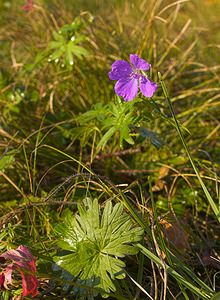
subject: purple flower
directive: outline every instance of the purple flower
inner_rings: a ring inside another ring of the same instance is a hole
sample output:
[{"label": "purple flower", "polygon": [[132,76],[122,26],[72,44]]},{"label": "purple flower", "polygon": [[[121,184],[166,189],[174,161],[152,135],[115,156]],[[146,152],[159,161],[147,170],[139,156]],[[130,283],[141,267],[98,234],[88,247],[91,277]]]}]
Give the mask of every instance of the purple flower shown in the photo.
[{"label": "purple flower", "polygon": [[124,60],[117,60],[112,64],[112,68],[108,75],[109,75],[110,80],[117,80],[115,87],[115,91],[118,95],[123,97],[125,101],[133,100],[136,96],[138,92],[138,86],[143,95],[149,98],[153,96],[157,88],[157,83],[151,82],[143,72],[149,70],[151,66],[148,62],[141,58],[136,54],[130,54],[130,60],[131,64]]}]

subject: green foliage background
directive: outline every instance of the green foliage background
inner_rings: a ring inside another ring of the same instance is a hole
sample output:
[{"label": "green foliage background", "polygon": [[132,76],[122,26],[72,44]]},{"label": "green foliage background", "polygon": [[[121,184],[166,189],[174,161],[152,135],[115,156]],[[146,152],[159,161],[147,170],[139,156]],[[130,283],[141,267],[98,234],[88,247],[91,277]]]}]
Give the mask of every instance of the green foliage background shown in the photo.
[{"label": "green foliage background", "polygon": [[[68,274],[54,271],[53,259],[60,250],[57,244],[57,238],[54,228],[64,220],[68,209],[77,214],[80,203],[87,197],[96,198],[102,207],[111,200],[115,203],[121,202],[134,225],[141,226],[145,232],[143,245],[181,274],[188,283],[201,285],[193,276],[197,276],[214,290],[213,279],[219,267],[217,262],[210,261],[210,255],[219,258],[219,226],[194,173],[179,138],[170,112],[160,87],[152,100],[139,98],[127,104],[114,95],[114,83],[107,78],[112,64],[117,59],[128,59],[130,53],[137,53],[152,64],[150,77],[159,84],[157,72],[161,72],[171,96],[173,106],[186,142],[202,177],[215,203],[219,203],[220,138],[219,93],[219,23],[220,3],[214,0],[173,1],[169,0],[116,0],[112,1],[90,0],[65,1],[57,0],[46,1],[36,0],[34,9],[25,13],[21,8],[25,1],[1,0],[0,5],[0,152],[0,173],[1,195],[0,205],[1,251],[23,244],[29,246],[37,258],[39,277],[54,289],[45,296],[66,299],[72,295],[68,283]],[[169,277],[167,283],[160,270],[140,253],[136,256],[126,255],[126,272],[147,291],[155,297],[161,295],[170,299],[200,299],[198,295]],[[108,295],[114,299],[145,299],[146,294],[128,276],[116,284],[115,292]],[[172,239],[172,233],[166,234],[167,226],[176,229],[177,241]],[[186,265],[195,273],[191,277],[185,269]],[[184,238],[187,242],[183,246],[177,243]],[[47,293],[47,286],[42,284],[41,291]],[[4,292],[2,299],[7,299],[9,292]],[[220,285],[216,280],[216,292]]]}]

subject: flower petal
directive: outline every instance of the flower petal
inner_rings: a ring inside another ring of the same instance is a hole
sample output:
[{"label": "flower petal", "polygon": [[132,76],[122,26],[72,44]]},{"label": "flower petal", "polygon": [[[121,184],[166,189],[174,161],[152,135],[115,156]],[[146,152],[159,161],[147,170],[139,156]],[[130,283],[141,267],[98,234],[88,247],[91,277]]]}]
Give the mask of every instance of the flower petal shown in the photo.
[{"label": "flower petal", "polygon": [[157,87],[158,87],[156,83],[152,82],[144,76],[143,75],[140,79],[139,84],[140,82],[140,89],[143,95],[149,98],[153,96],[153,95],[157,89]]},{"label": "flower petal", "polygon": [[150,69],[151,65],[148,62],[141,58],[136,54],[130,54],[130,60],[131,62],[135,67],[137,69],[146,71]]},{"label": "flower petal", "polygon": [[118,80],[115,86],[115,91],[118,95],[123,97],[125,101],[128,101],[133,100],[136,96],[138,92],[138,80],[134,78],[124,78],[126,79],[122,79]]},{"label": "flower petal", "polygon": [[110,80],[118,80],[124,78],[128,78],[132,72],[133,71],[131,65],[127,62],[123,60],[116,60],[112,65],[112,70],[108,73]]}]

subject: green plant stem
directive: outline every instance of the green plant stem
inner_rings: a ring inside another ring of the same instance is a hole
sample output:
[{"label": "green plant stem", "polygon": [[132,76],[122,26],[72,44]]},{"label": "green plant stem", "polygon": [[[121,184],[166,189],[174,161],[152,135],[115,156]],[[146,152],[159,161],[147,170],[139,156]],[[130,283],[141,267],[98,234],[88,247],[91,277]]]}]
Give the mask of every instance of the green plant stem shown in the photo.
[{"label": "green plant stem", "polygon": [[182,133],[177,119],[175,115],[175,113],[173,109],[172,103],[169,97],[167,89],[165,84],[160,73],[158,71],[158,75],[164,95],[167,101],[174,120],[176,127],[177,130],[183,145],[188,157],[196,175],[203,190],[209,203],[219,222],[220,222],[220,212],[217,206],[212,198],[203,181],[197,169],[190,153],[187,145],[184,138]]},{"label": "green plant stem", "polygon": [[[202,299],[209,299],[213,296],[214,292],[208,294],[200,288],[197,287],[192,284],[185,279],[177,272],[170,267],[171,266],[166,265],[166,269],[167,273],[171,275],[173,277],[180,283],[190,290],[193,293],[197,295]],[[161,267],[163,267],[163,265],[159,258],[157,256],[147,249],[142,245],[138,243],[136,245],[142,253],[157,265]]]}]

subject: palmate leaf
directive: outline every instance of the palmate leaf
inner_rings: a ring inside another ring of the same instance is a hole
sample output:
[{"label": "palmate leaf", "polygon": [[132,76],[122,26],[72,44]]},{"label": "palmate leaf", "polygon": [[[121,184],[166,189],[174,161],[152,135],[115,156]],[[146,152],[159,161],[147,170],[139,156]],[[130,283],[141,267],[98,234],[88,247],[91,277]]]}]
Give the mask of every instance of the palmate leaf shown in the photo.
[{"label": "palmate leaf", "polygon": [[59,237],[58,245],[63,249],[69,252],[62,256],[58,256],[54,258],[55,262],[62,268],[69,272],[76,279],[76,283],[79,282],[85,286],[90,287],[90,294],[93,286],[95,294],[98,290],[103,296],[115,290],[114,279],[123,279],[125,276],[124,268],[125,264],[120,258],[137,253],[136,247],[131,244],[139,241],[142,237],[143,231],[140,227],[134,227],[133,223],[129,215],[124,212],[123,205],[119,203],[113,206],[111,201],[107,202],[103,210],[101,210],[97,199],[93,200],[86,198],[83,205],[78,205],[78,213],[74,217],[71,213],[66,217],[64,223],[57,226],[56,231]]}]

